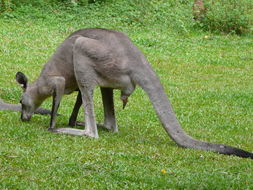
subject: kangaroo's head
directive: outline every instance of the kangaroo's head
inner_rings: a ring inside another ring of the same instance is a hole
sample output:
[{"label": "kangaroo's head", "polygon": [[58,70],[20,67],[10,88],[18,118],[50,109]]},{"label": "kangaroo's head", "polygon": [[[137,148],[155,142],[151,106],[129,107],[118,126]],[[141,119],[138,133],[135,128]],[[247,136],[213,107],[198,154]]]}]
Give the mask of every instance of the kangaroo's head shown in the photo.
[{"label": "kangaroo's head", "polygon": [[28,86],[28,80],[26,76],[21,72],[17,72],[16,77],[16,81],[22,86],[23,92],[20,102],[21,104],[21,120],[24,121],[28,121],[30,120],[32,115],[36,109],[40,106],[41,102],[38,97],[38,86],[37,88],[36,84],[29,84]]}]

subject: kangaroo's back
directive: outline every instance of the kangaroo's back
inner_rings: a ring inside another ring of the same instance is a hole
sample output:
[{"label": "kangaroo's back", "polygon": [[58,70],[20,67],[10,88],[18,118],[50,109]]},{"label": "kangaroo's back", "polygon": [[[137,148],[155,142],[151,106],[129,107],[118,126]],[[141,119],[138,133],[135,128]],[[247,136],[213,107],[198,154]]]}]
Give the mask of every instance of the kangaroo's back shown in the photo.
[{"label": "kangaroo's back", "polygon": [[105,29],[93,28],[89,28],[87,29],[81,29],[71,34],[68,38],[70,38],[74,36],[82,36],[88,38],[97,40],[106,45],[108,49],[110,49],[114,56],[120,57],[121,59],[128,60],[132,63],[137,64],[144,61],[145,57],[144,56],[136,46],[135,46],[127,35],[119,31]]}]

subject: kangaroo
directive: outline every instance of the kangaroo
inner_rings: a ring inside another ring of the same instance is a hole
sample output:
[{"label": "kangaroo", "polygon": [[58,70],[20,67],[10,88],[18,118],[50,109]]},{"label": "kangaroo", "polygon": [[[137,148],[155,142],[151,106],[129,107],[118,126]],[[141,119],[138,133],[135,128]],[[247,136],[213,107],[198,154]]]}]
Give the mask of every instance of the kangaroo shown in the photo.
[{"label": "kangaroo", "polygon": [[[49,130],[58,133],[77,135],[98,138],[98,132],[94,113],[93,96],[93,91],[96,86],[100,86],[101,90],[104,109],[104,127],[116,133],[118,130],[115,118],[113,100],[113,89],[117,89],[121,91],[121,99],[123,102],[123,108],[127,103],[129,97],[135,89],[136,85],[140,86],[147,94],[163,127],[169,136],[181,147],[199,149],[207,151],[213,151],[221,154],[234,155],[241,157],[253,159],[253,154],[238,148],[225,145],[206,142],[197,140],[186,134],[181,127],[175,115],[159,79],[144,56],[124,33],[117,31],[102,29],[82,29],[75,32],[68,37],[64,41],[49,60],[44,66],[38,79],[32,83],[28,83],[28,79],[23,73],[19,72],[16,75],[17,82],[23,85],[24,91],[21,100],[22,109],[21,118],[24,122],[30,119],[35,109],[48,97],[53,96],[53,100]],[[74,123],[79,108],[83,102],[85,121],[85,129],[61,128],[55,128],[56,120],[56,115],[61,99],[64,94],[69,94],[78,89],[80,91],[72,114],[70,119],[70,123]]]},{"label": "kangaroo", "polygon": [[[7,110],[21,112],[21,105],[19,104],[11,104],[5,103],[1,98],[0,101],[0,110]],[[46,115],[51,113],[50,110],[45,109],[41,108],[39,108],[35,110],[35,114],[37,114]]]}]

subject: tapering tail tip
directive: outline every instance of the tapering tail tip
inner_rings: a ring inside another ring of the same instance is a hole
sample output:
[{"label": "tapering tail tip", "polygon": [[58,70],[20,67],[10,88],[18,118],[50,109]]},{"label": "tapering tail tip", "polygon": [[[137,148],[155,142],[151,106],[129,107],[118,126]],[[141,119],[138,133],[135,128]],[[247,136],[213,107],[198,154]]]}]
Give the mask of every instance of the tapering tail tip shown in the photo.
[{"label": "tapering tail tip", "polygon": [[248,158],[253,159],[253,153],[240,149],[236,148],[232,148],[235,149],[231,152],[227,153],[227,155],[231,155],[240,157],[244,158]]},{"label": "tapering tail tip", "polygon": [[248,158],[253,159],[253,153],[246,151],[242,149],[231,146],[226,145],[207,142],[197,140],[190,137],[185,137],[188,138],[189,138],[191,142],[189,144],[189,140],[186,144],[185,142],[187,141],[182,141],[185,143],[181,143],[181,142],[174,139],[178,146],[185,148],[198,149],[206,151],[209,151],[217,153],[226,155],[235,156],[243,158]]},{"label": "tapering tail tip", "polygon": [[243,158],[248,158],[253,159],[253,153],[246,151],[242,149],[226,145],[222,144],[211,143],[207,142],[200,141],[193,139],[195,146],[183,145],[184,146],[180,145],[179,146],[186,148],[200,149],[200,150],[216,152],[217,153],[231,156],[235,156]]}]

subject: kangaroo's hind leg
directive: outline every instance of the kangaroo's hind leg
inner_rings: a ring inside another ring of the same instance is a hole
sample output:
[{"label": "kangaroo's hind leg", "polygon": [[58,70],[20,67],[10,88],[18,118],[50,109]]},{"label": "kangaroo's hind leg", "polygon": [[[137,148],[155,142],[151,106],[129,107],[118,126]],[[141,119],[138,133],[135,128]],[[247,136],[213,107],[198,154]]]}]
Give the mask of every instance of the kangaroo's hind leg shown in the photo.
[{"label": "kangaroo's hind leg", "polygon": [[[77,79],[78,77],[78,83],[80,91],[77,98],[77,101],[70,119],[70,122],[75,123],[76,123],[76,119],[79,109],[83,101],[83,105],[85,116],[85,130],[76,129],[70,128],[55,128],[51,131],[58,133],[69,134],[83,136],[87,136],[91,137],[98,138],[98,133],[97,128],[94,111],[93,99],[93,95],[94,85],[87,85],[89,84],[93,84],[88,82],[91,77],[85,78],[85,75],[79,73]],[[111,120],[107,119],[104,120],[109,124],[109,120],[111,123]],[[105,114],[109,115],[112,114],[107,111]],[[113,126],[113,121],[111,126],[115,128],[116,125]],[[110,103],[110,100],[108,103],[108,100],[106,104]],[[109,110],[108,106],[106,109]],[[84,83],[81,81],[85,81]],[[81,96],[81,100],[80,102],[80,98]]]},{"label": "kangaroo's hind leg", "polygon": [[111,88],[105,88],[101,87],[101,91],[103,103],[104,111],[104,122],[103,127],[110,130],[110,131],[114,132],[118,132],[118,130],[115,117],[114,103],[113,98],[113,89]]},{"label": "kangaroo's hind leg", "polygon": [[[94,60],[90,59],[87,55],[87,48],[92,49],[92,42],[87,38],[80,37],[80,41],[78,37],[75,43],[73,49],[73,64],[75,75],[76,80],[80,91],[81,93],[85,119],[85,128],[84,130],[68,128],[61,128],[54,130],[54,132],[68,134],[79,135],[83,135],[91,137],[98,138],[98,134],[95,117],[94,111],[93,98],[93,92],[96,85],[97,77],[96,73],[93,67],[94,63]],[[94,56],[98,55],[94,51]]]},{"label": "kangaroo's hind leg", "polygon": [[76,102],[73,109],[71,116],[70,116],[68,125],[71,126],[80,125],[84,125],[84,123],[78,122],[77,123],[77,118],[79,110],[82,104],[82,96],[80,91],[78,89],[78,94],[76,100]]},{"label": "kangaroo's hind leg", "polygon": [[[107,129],[113,132],[118,132],[117,124],[116,123],[114,106],[113,95],[113,89],[111,88],[106,88],[100,87],[101,91],[103,103],[104,113],[104,123],[102,124],[97,124],[97,127],[99,127]],[[77,121],[77,119],[78,113],[82,104],[82,96],[80,91],[78,91],[78,93],[74,107],[71,115],[69,119],[69,126],[73,126],[77,125],[80,126],[85,126],[84,122]]]}]

